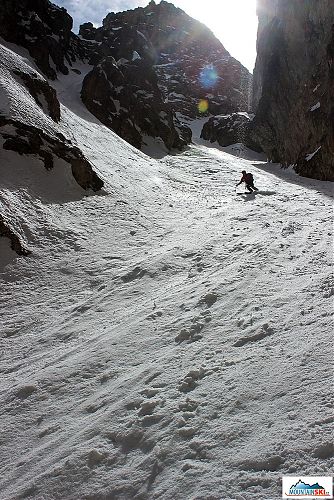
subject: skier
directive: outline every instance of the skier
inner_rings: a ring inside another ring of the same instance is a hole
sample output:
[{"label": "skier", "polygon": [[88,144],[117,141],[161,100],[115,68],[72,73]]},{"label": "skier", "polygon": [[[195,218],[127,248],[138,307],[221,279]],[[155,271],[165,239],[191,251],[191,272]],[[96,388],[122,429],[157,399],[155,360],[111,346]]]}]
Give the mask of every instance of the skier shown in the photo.
[{"label": "skier", "polygon": [[258,191],[258,188],[255,187],[252,173],[247,173],[244,169],[242,172],[242,177],[240,181],[237,185],[238,187],[241,183],[245,182],[245,186],[247,190],[251,193],[255,191]]}]

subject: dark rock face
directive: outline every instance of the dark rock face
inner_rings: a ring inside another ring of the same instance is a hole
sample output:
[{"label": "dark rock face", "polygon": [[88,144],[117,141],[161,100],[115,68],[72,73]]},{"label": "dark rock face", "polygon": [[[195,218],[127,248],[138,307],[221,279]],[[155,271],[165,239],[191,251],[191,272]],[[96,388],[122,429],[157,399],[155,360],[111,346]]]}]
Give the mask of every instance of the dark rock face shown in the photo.
[{"label": "dark rock face", "polygon": [[157,77],[152,67],[145,60],[139,59],[132,61],[126,59],[120,60],[117,64],[113,56],[108,56],[87,75],[83,83],[81,97],[87,108],[103,123],[111,128],[119,135],[131,144],[140,149],[145,136],[160,137],[168,149],[181,147],[187,143],[175,129],[174,118],[170,108],[163,102],[157,84]]},{"label": "dark rock face", "polygon": [[[46,81],[39,77],[38,73],[30,72],[25,72],[21,69],[13,69],[13,73],[22,80],[23,83],[38,105],[57,123],[60,119],[60,105],[57,96],[56,92]],[[46,109],[44,109],[44,103],[46,103]]]},{"label": "dark rock face", "polygon": [[[191,131],[176,120],[171,108],[164,100],[158,85],[158,78],[153,66],[155,51],[149,40],[133,26],[125,26],[117,28],[115,36],[112,31],[105,35],[98,48],[94,47],[90,61],[96,63],[94,69],[85,77],[82,88],[81,97],[87,108],[103,123],[131,144],[140,149],[145,141],[145,136],[161,138],[168,150],[175,148],[181,148],[191,141]],[[97,38],[101,38],[103,31],[96,30],[88,25],[80,31],[91,38],[94,32]]]},{"label": "dark rock face", "polygon": [[77,57],[84,57],[84,47],[80,45],[78,38],[71,32],[72,26],[72,19],[64,8],[60,8],[46,0],[0,0],[0,35],[6,40],[26,48],[42,72],[50,79],[55,79],[58,71],[68,75],[68,68]]},{"label": "dark rock face", "polygon": [[103,182],[93,170],[90,164],[83,155],[79,148],[72,145],[63,135],[58,133],[57,136],[52,136],[42,129],[0,116],[0,134],[5,140],[3,145],[3,149],[15,151],[21,155],[26,154],[36,155],[41,158],[47,171],[54,167],[54,157],[61,158],[71,165],[73,176],[79,185],[85,190],[90,189],[97,191],[103,187]]},{"label": "dark rock face", "polygon": [[119,28],[126,26],[134,27],[140,34],[142,45],[126,47],[129,53],[125,55],[123,48],[121,54],[115,57],[131,57],[134,49],[144,58],[152,61],[158,76],[158,83],[164,98],[171,106],[174,111],[194,118],[199,115],[198,104],[201,99],[207,99],[209,114],[227,113],[248,109],[251,83],[251,76],[247,70],[227,52],[221,43],[206,26],[195,20],[169,2],[163,1],[157,6],[153,0],[148,6],[120,13],[111,13],[103,20],[103,28],[98,32],[99,36],[113,37],[112,45],[125,46],[117,41]]},{"label": "dark rock face", "polygon": [[254,76],[254,107],[256,114],[254,121],[254,138],[259,142],[271,161],[279,162],[285,165],[294,165],[297,172],[304,176],[334,181],[334,69],[333,65],[334,49],[334,12],[332,0],[306,0],[302,2],[287,0],[258,0],[259,29],[258,34],[258,54]]},{"label": "dark rock face", "polygon": [[242,143],[247,147],[255,151],[260,152],[262,151],[261,147],[252,139],[252,121],[250,117],[247,113],[234,113],[230,115],[223,115],[211,117],[204,125],[200,137],[211,142],[211,143],[215,142],[224,147],[237,143]]},{"label": "dark rock face", "polygon": [[86,23],[80,27],[80,34],[89,48],[90,54],[90,63],[95,65],[94,69],[84,80],[82,91],[82,98],[88,109],[104,123],[133,145],[140,148],[146,136],[161,137],[167,149],[180,148],[191,141],[191,130],[175,116],[195,117],[201,115],[198,106],[200,101],[205,100],[208,104],[207,113],[226,113],[247,109],[251,75],[242,65],[232,58],[222,45],[206,27],[193,19],[170,3],[163,1],[157,6],[152,0],[147,7],[107,15],[101,28],[95,29],[91,23]]},{"label": "dark rock face", "polygon": [[6,237],[10,240],[11,244],[11,248],[19,255],[26,256],[32,253],[27,249],[26,249],[21,240],[20,237],[10,225],[4,218],[0,213],[0,237]]}]

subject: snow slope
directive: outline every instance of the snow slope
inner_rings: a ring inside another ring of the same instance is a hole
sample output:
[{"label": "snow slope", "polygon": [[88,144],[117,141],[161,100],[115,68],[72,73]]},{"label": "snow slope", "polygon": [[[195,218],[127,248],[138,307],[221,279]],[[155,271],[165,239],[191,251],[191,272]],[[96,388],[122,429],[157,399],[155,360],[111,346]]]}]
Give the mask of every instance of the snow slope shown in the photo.
[{"label": "snow slope", "polygon": [[[203,145],[192,145],[184,153],[155,160],[136,150],[99,123],[81,106],[77,93],[79,82],[74,75],[57,83],[58,96],[63,103],[60,130],[80,147],[105,183],[105,191],[89,196],[69,179],[65,189],[53,189],[61,170],[48,172],[30,156],[23,159],[12,152],[0,150],[1,198],[20,214],[32,254],[24,259],[11,252],[5,238],[0,238],[1,334],[1,499],[163,499],[252,500],[281,498],[281,474],[329,475],[333,469],[331,393],[332,380],[332,312],[334,289],[332,273],[332,197],[331,184],[303,179],[264,162],[245,160]],[[234,187],[243,169],[252,170],[260,193],[252,195],[237,194]],[[30,188],[12,184],[24,167]]]}]

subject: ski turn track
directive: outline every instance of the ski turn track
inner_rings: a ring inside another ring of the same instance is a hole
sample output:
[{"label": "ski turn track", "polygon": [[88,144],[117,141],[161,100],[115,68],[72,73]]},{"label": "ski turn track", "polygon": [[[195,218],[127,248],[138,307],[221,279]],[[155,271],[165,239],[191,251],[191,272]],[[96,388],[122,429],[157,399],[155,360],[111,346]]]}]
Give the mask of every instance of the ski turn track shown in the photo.
[{"label": "ski turn track", "polygon": [[[26,220],[34,230],[30,258],[18,258],[1,238],[1,379],[1,500],[24,498],[34,499],[101,500],[155,499],[164,500],[252,500],[281,498],[281,475],[329,475],[333,469],[332,420],[332,312],[334,288],[332,273],[332,196],[330,184],[301,178],[263,162],[245,160],[203,145],[191,145],[185,152],[156,161],[137,151],[99,124],[72,98],[72,110],[62,105],[62,128],[73,136],[105,182],[105,191],[98,195],[70,197],[76,188],[69,186],[69,199],[58,201],[0,188],[13,206],[23,207]],[[252,171],[260,194],[238,196],[235,188],[243,170]],[[3,151],[4,159],[16,166],[14,153]]]}]

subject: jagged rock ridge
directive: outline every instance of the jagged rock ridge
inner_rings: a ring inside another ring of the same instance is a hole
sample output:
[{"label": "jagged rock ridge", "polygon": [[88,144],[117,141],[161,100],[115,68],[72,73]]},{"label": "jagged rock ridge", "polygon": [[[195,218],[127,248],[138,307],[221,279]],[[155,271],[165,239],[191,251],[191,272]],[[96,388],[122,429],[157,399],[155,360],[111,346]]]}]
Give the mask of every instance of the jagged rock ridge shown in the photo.
[{"label": "jagged rock ridge", "polygon": [[[201,99],[207,99],[210,114],[226,113],[247,110],[249,105],[251,76],[247,69],[234,59],[206,26],[190,17],[183,11],[170,3],[163,1],[158,5],[152,0],[147,7],[121,12],[108,14],[103,21],[103,26],[97,30],[86,24],[81,27],[80,35],[91,40],[100,41],[102,52],[108,52],[116,58],[132,59],[134,50],[144,59],[154,64],[154,68],[158,75],[158,84],[164,98],[171,106],[173,110],[186,116],[194,117],[199,114],[198,104]],[[136,42],[132,43],[135,37],[128,36],[132,29],[136,31]]]},{"label": "jagged rock ridge", "polygon": [[85,48],[78,37],[72,33],[73,20],[65,9],[52,4],[49,0],[20,0],[19,2],[11,0],[1,0],[0,7],[0,36],[7,41],[14,43],[27,49],[41,71],[50,79],[56,79],[58,71],[68,75],[69,69],[78,58],[82,59],[85,55]]},{"label": "jagged rock ridge", "polygon": [[103,21],[103,26],[97,29],[90,23],[86,23],[80,27],[80,35],[90,47],[90,62],[96,66],[83,83],[82,98],[89,110],[128,141],[140,148],[143,136],[148,135],[161,138],[168,149],[182,146],[191,141],[191,132],[176,117],[194,118],[199,115],[198,104],[203,99],[208,101],[208,113],[225,113],[247,109],[251,82],[251,76],[247,70],[227,52],[221,43],[208,28],[168,2],[162,1],[158,6],[152,0],[147,7],[121,12],[108,14]]},{"label": "jagged rock ridge", "polygon": [[334,12],[332,0],[306,0],[302,2],[287,0],[258,0],[259,25],[257,47],[258,53],[254,76],[254,106],[256,113],[254,121],[254,138],[259,142],[271,161],[278,162],[284,165],[294,165],[297,172],[304,176],[313,177],[325,180],[334,180],[334,129],[332,125],[334,117]]},{"label": "jagged rock ridge", "polygon": [[208,113],[226,113],[245,110],[248,106],[251,76],[247,70],[229,54],[208,28],[168,2],[163,1],[158,5],[152,0],[147,7],[107,15],[101,28],[96,29],[90,22],[81,26],[79,37],[72,33],[72,20],[65,9],[57,7],[47,0],[23,0],[19,3],[5,0],[0,4],[0,36],[27,49],[39,68],[48,79],[56,79],[58,72],[68,74],[75,60],[89,61],[94,67],[83,81],[82,99],[88,109],[104,124],[111,128],[123,138],[138,148],[142,148],[148,136],[162,142],[167,150],[180,149],[191,141],[191,132],[183,119],[199,115],[198,104],[201,99],[208,102]]}]

